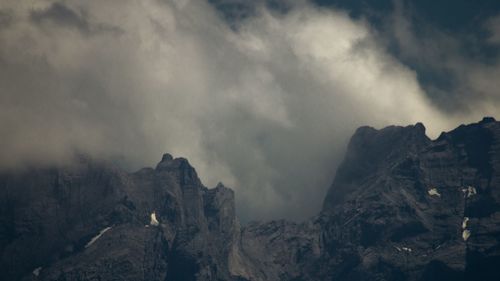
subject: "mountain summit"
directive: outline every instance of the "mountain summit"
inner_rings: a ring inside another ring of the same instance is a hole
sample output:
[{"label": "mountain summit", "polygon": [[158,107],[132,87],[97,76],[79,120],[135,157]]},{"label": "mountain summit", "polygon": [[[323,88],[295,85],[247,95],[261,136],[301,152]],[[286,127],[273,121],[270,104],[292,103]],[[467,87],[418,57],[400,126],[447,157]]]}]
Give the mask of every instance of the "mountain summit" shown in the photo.
[{"label": "mountain summit", "polygon": [[109,164],[84,158],[70,167],[39,168],[0,174],[0,226],[1,280],[167,280],[342,280],[454,280],[500,280],[500,168],[500,123],[491,118],[485,118],[477,124],[463,125],[431,141],[425,134],[425,127],[421,124],[404,127],[392,126],[379,130],[368,127],[360,127],[351,139],[345,158],[324,201],[323,210],[315,217],[301,223],[283,221],[255,222],[241,228],[236,217],[233,191],[221,184],[211,189],[204,186],[187,160],[166,154],[155,168],[146,168],[134,173],[127,173]]}]

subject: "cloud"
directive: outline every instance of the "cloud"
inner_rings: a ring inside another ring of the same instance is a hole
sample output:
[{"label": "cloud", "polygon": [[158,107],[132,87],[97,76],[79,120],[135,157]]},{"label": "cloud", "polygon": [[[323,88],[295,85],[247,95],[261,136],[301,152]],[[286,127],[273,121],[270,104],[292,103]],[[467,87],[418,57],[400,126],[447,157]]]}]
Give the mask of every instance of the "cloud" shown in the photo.
[{"label": "cloud", "polygon": [[485,26],[486,30],[489,31],[490,35],[487,40],[490,44],[500,45],[500,14],[491,18],[486,21]]},{"label": "cloud", "polygon": [[116,27],[103,24],[90,24],[84,16],[79,14],[71,9],[62,4],[58,2],[54,2],[47,9],[33,10],[30,13],[30,19],[35,23],[40,25],[49,22],[58,25],[62,26],[75,28],[83,34],[88,35],[93,33],[104,32],[106,31],[119,33],[120,29]]},{"label": "cloud", "polygon": [[[432,137],[471,116],[446,116],[431,103],[417,81],[415,72],[403,65],[386,51],[367,22],[352,19],[343,12],[319,9],[302,2],[294,4],[286,14],[271,12],[264,6],[257,6],[254,16],[245,18],[236,29],[229,27],[209,4],[202,1],[121,1],[118,8],[115,1],[61,1],[5,1],[0,10],[9,14],[9,26],[0,29],[0,163],[2,167],[14,167],[34,162],[47,164],[67,161],[75,151],[117,161],[126,167],[154,166],[163,152],[189,158],[207,185],[214,186],[219,179],[236,190],[238,212],[244,220],[283,217],[302,219],[317,212],[350,136],[358,126],[366,124],[379,127],[391,124],[405,124],[423,121]],[[103,28],[120,32],[102,32]]]},{"label": "cloud", "polygon": [[[500,72],[500,63],[498,53],[498,48],[495,44],[498,31],[498,16],[483,19],[478,25],[474,32],[464,32],[463,28],[458,31],[449,31],[422,20],[421,15],[416,14],[410,3],[403,1],[395,1],[395,8],[383,32],[394,39],[397,49],[396,53],[399,59],[404,63],[415,69],[418,73],[419,82],[423,85],[427,95],[436,106],[449,115],[460,118],[479,119],[485,115],[496,115],[500,106],[500,97],[496,90],[499,85],[497,77]],[[485,38],[484,33],[490,34]]]},{"label": "cloud", "polygon": [[41,10],[33,10],[30,14],[31,19],[36,23],[40,23],[45,20],[50,20],[57,24],[72,26],[84,32],[89,32],[89,25],[87,21],[72,10],[67,7],[61,3],[55,2],[49,8]]}]

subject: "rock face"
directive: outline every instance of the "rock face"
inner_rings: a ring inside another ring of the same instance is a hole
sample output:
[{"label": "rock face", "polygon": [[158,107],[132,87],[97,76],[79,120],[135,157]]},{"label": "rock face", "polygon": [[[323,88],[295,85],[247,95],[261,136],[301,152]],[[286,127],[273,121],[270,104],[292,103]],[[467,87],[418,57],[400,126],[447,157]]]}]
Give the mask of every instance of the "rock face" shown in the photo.
[{"label": "rock face", "polygon": [[[1,280],[125,280],[233,280],[228,269],[228,259],[234,237],[240,231],[235,215],[233,191],[220,184],[215,189],[208,189],[201,184],[194,169],[182,158],[173,159],[170,155],[165,155],[155,169],[147,168],[132,174],[125,173],[104,163],[96,163],[83,158],[74,166],[62,169],[27,170],[19,173],[1,176],[0,215],[2,222],[0,226]],[[153,212],[157,223],[153,223]]]},{"label": "rock face", "polygon": [[433,140],[427,139],[423,124],[405,127],[393,126],[378,130],[368,127],[359,128],[351,139],[346,156],[325,199],[323,209],[316,217],[302,223],[282,221],[258,222],[240,227],[235,215],[234,192],[220,184],[211,190],[203,186],[187,160],[165,154],[155,169],[146,168],[130,175],[108,164],[82,158],[71,167],[47,169],[32,169],[0,175],[0,228],[1,280],[293,280],[500,280],[500,135],[500,123],[490,117],[478,123],[460,127]]},{"label": "rock face", "polygon": [[[324,204],[324,209],[319,219],[322,229],[326,262],[330,262],[342,252],[347,253],[352,259],[345,272],[339,272],[339,263],[331,264],[322,276],[339,276],[334,279],[347,280],[500,280],[500,270],[493,265],[500,263],[500,124],[489,117],[478,123],[460,127],[448,133],[444,133],[434,142],[426,138],[422,124],[403,128],[389,127],[378,131],[368,128],[360,128],[352,138],[345,161],[340,168]],[[346,261],[341,258],[340,269]]]}]

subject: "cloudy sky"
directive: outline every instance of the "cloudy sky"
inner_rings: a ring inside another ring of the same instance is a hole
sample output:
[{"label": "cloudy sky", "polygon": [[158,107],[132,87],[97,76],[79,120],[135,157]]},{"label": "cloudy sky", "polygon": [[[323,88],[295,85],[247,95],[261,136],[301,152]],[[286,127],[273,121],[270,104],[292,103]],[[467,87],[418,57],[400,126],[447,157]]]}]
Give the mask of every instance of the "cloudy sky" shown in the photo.
[{"label": "cloudy sky", "polygon": [[391,124],[405,125],[423,121],[431,138],[462,123],[480,120],[485,115],[498,117],[500,110],[500,4],[497,0],[471,1],[390,0],[274,1],[212,0],[80,1],[2,0],[0,6],[0,168],[9,169],[31,164],[52,164],[67,161],[75,151],[110,160],[130,170],[145,166],[154,166],[164,152],[188,158],[208,187],[220,181],[236,190],[238,211],[242,220],[280,218],[303,219],[318,211],[350,136],[358,126],[367,125],[379,128]]}]

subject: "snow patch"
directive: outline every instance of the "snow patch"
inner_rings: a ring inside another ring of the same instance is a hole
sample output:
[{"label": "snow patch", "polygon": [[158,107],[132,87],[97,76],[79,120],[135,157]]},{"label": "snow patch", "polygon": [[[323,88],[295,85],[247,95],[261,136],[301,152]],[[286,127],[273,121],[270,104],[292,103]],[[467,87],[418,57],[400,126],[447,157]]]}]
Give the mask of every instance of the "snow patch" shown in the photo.
[{"label": "snow patch", "polygon": [[462,229],[466,229],[467,228],[467,224],[469,220],[469,219],[468,217],[464,217],[462,224]]},{"label": "snow patch", "polygon": [[34,269],[32,273],[33,273],[33,275],[38,277],[40,273],[40,272],[42,269],[42,267],[38,267]]},{"label": "snow patch", "polygon": [[472,186],[468,186],[467,191],[467,198],[468,198],[472,196],[477,194],[477,192],[476,188]]},{"label": "snow patch", "polygon": [[159,221],[157,219],[156,214],[154,211],[152,214],[151,212],[150,219],[150,225],[154,226],[158,226],[159,225]]},{"label": "snow patch", "polygon": [[442,195],[438,192],[437,188],[432,188],[428,190],[428,194],[431,196],[435,196],[439,197]]},{"label": "snow patch", "polygon": [[466,229],[464,231],[463,229],[462,237],[464,241],[467,241],[471,235],[471,234],[470,230]]},{"label": "snow patch", "polygon": [[410,252],[411,254],[412,250],[413,249],[406,247],[402,247],[402,250],[408,252]]},{"label": "snow patch", "polygon": [[107,227],[102,230],[85,245],[85,248],[87,248],[91,246],[93,244],[106,232],[111,229],[111,227]]}]

